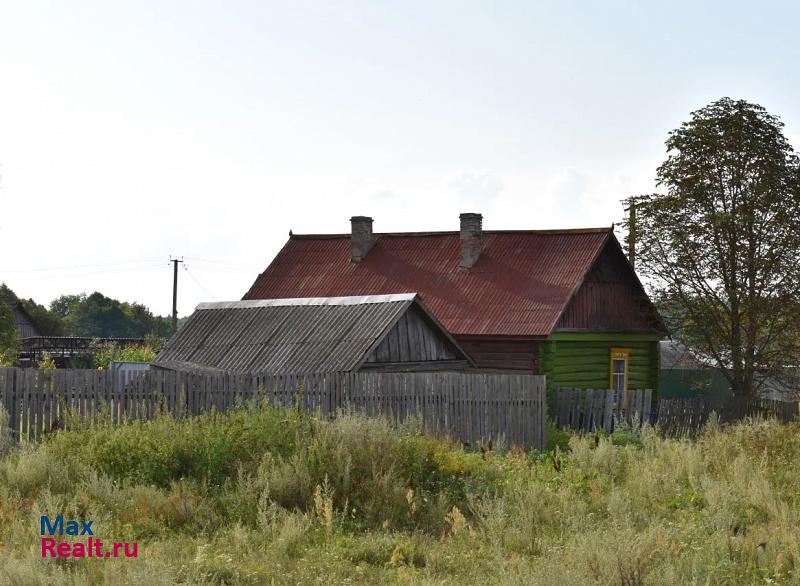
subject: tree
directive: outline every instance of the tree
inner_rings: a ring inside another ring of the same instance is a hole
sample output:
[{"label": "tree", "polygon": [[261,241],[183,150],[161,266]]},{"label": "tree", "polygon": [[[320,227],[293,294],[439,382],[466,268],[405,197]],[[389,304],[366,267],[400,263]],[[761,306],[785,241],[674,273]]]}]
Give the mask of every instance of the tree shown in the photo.
[{"label": "tree", "polygon": [[14,309],[16,302],[16,296],[3,282],[0,286],[0,366],[12,366],[16,359],[17,353],[19,349],[19,340],[17,332],[16,316]]},{"label": "tree", "polygon": [[668,156],[657,172],[657,184],[667,192],[635,197],[637,220],[635,246],[638,266],[659,297],[674,310],[681,324],[679,338],[697,353],[712,360],[727,377],[736,395],[756,394],[765,377],[780,375],[788,367],[800,364],[800,162],[783,133],[783,122],[758,105],[725,97],[691,114],[691,119],[670,133],[666,143]]},{"label": "tree", "polygon": [[97,292],[91,294],[63,295],[50,303],[50,312],[62,318],[67,335],[87,337],[129,337],[142,338],[149,335],[166,336],[169,331],[169,321],[159,316],[154,316],[146,306],[138,303],[121,302]]},{"label": "tree", "polygon": [[28,313],[34,323],[42,336],[61,336],[65,335],[65,326],[60,316],[41,305],[36,303],[33,299],[20,299],[20,302]]},{"label": "tree", "polygon": [[16,317],[12,307],[8,304],[0,302],[0,352],[12,347],[16,347],[17,343]]}]

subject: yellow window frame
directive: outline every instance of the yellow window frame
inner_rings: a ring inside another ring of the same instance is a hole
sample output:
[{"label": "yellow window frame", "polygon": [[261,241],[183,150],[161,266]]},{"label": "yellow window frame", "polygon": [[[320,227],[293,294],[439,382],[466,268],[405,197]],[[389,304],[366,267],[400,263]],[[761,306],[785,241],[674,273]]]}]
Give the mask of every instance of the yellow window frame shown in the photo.
[{"label": "yellow window frame", "polygon": [[609,389],[614,389],[614,364],[615,360],[623,359],[625,363],[624,392],[624,400],[622,404],[627,405],[627,399],[629,380],[630,359],[631,349],[629,348],[619,348],[613,347],[610,349],[609,368]]}]

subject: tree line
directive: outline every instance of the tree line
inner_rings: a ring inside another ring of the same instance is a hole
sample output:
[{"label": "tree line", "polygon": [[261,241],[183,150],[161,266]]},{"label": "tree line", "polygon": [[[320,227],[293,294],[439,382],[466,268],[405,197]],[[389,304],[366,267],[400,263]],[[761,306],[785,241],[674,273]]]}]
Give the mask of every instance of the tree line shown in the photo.
[{"label": "tree line", "polygon": [[4,282],[0,287],[0,353],[19,345],[16,327],[15,307],[21,304],[40,333],[47,336],[72,336],[98,338],[118,337],[123,338],[166,338],[171,332],[171,319],[155,315],[142,303],[120,301],[106,296],[99,292],[63,295],[52,301],[47,307],[30,299],[20,298]]}]

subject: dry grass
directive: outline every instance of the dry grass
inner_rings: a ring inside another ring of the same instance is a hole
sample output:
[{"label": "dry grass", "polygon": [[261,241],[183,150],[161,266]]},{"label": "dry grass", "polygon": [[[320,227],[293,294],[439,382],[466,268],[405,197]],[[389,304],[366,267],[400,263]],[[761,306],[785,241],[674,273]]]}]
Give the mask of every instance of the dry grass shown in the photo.
[{"label": "dry grass", "polygon": [[[188,423],[160,420],[123,429],[104,428],[63,434],[40,447],[8,453],[0,459],[0,584],[206,584],[387,583],[620,584],[800,584],[800,426],[756,421],[721,430],[712,425],[696,442],[660,439],[651,429],[622,446],[612,438],[572,437],[557,472],[549,454],[527,454],[517,449],[483,456],[417,433],[413,425],[397,430],[385,422],[344,414],[333,421],[323,421],[294,413],[253,409]],[[103,539],[139,542],[139,559],[52,561],[38,558],[38,516],[44,511],[91,519]],[[238,442],[222,441],[232,433]]]}]

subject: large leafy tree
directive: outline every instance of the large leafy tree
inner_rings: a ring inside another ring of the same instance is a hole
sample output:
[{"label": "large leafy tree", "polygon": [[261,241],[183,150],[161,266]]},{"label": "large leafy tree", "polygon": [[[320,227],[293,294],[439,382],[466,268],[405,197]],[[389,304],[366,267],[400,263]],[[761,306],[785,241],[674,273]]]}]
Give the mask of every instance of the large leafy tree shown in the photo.
[{"label": "large leafy tree", "polygon": [[657,171],[658,184],[666,192],[636,197],[636,264],[656,290],[657,296],[670,305],[680,324],[676,335],[697,353],[714,361],[730,382],[734,393],[741,395],[755,394],[767,376],[780,376],[790,366],[797,366],[800,355],[800,163],[783,132],[783,122],[758,105],[725,97],[691,114],[691,119],[669,134],[666,144],[669,156]]}]

